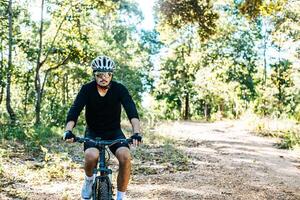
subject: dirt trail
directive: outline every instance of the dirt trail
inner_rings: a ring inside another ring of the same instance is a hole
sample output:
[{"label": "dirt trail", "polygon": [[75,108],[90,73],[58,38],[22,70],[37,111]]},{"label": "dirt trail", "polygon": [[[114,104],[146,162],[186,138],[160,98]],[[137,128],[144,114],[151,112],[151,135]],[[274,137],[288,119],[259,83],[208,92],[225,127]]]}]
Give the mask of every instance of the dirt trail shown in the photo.
[{"label": "dirt trail", "polygon": [[[274,147],[275,139],[255,136],[248,131],[245,124],[237,122],[198,123],[186,122],[176,122],[160,126],[155,132],[175,139],[179,142],[178,148],[189,156],[191,164],[190,170],[178,172],[167,172],[150,175],[144,175],[138,174],[133,176],[127,193],[128,199],[135,200],[185,200],[189,199],[194,200],[206,199],[217,200],[225,199],[258,200],[281,200],[296,199],[300,200],[300,153],[295,151],[282,150]],[[33,200],[52,199],[80,199],[80,192],[83,176],[83,169],[79,167],[72,170],[72,179],[57,181],[43,181],[43,173],[38,181],[29,181],[37,178],[30,179],[29,174],[24,174],[27,180],[15,180],[10,181],[5,179],[1,186],[5,186],[0,194],[0,199],[27,199]],[[3,167],[9,172],[16,160],[12,160],[10,165],[6,163]],[[74,160],[80,165],[82,165],[82,158],[78,155]],[[81,147],[74,145],[73,152],[81,151]],[[18,192],[26,194],[24,198]],[[21,161],[16,163],[23,164],[24,160]],[[13,177],[13,170],[11,170],[11,177]]]},{"label": "dirt trail", "polygon": [[199,199],[247,199],[251,200],[258,199],[300,199],[300,156],[299,152],[278,149],[274,147],[274,139],[259,137],[252,134],[246,129],[246,125],[241,122],[196,123],[180,122],[182,123],[173,123],[160,127],[159,132],[182,141],[184,145],[180,147],[188,154],[194,158],[195,169],[185,172],[173,174],[134,177],[135,179],[129,190],[130,199]]}]

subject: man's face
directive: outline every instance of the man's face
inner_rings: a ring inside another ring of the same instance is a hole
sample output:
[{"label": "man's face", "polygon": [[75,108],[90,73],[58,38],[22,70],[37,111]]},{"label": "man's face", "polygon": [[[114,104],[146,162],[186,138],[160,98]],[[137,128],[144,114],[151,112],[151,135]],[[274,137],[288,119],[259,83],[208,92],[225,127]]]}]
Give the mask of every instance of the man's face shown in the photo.
[{"label": "man's face", "polygon": [[109,84],[112,79],[112,73],[110,72],[95,72],[94,74],[97,84],[101,86],[105,86],[109,85]]}]

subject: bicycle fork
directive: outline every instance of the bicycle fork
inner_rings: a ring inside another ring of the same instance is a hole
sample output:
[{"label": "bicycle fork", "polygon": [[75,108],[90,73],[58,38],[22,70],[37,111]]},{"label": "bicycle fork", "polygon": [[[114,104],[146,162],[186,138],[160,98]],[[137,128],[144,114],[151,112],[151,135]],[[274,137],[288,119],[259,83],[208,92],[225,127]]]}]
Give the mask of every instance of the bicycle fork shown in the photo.
[{"label": "bicycle fork", "polygon": [[[113,197],[112,184],[112,170],[108,168],[105,161],[105,147],[103,147],[104,149],[100,149],[100,152],[98,164],[99,167],[94,168],[93,173],[94,173],[95,181],[98,181],[95,179],[98,179],[107,183],[108,184],[109,192],[109,196]],[[98,172],[100,172],[100,176],[96,176],[98,175]],[[106,178],[106,182],[105,180]]]}]

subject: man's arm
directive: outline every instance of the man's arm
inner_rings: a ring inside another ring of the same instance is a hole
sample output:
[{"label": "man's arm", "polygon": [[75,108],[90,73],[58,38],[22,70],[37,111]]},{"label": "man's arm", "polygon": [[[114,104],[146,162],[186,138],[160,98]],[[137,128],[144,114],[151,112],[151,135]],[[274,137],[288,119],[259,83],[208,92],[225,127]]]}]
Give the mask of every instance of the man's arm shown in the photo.
[{"label": "man's arm", "polygon": [[120,89],[121,102],[126,112],[128,119],[129,119],[132,126],[133,135],[131,137],[133,140],[133,145],[135,146],[139,145],[142,141],[142,137],[140,135],[140,124],[139,117],[135,104],[132,99],[127,89],[122,85],[121,84]]},{"label": "man's arm", "polygon": [[87,86],[85,85],[83,85],[80,90],[75,99],[71,107],[68,112],[66,121],[67,123],[66,128],[70,128],[71,129],[75,127],[77,122],[77,120],[81,112],[86,104],[87,98]]},{"label": "man's arm", "polygon": [[68,113],[66,121],[67,122],[66,125],[63,138],[65,140],[68,142],[74,142],[74,138],[75,136],[72,132],[72,131],[76,124],[78,117],[80,114],[80,113],[86,104],[87,94],[87,90],[85,85],[83,86],[82,86],[78,94],[77,95],[75,100]]},{"label": "man's arm", "polygon": [[67,123],[65,129],[65,131],[69,131],[68,130],[72,131],[73,127],[74,129],[75,123],[74,121],[70,121],[68,122]]},{"label": "man's arm", "polygon": [[133,118],[129,121],[131,121],[132,129],[133,133],[140,133],[140,122],[138,118]]}]

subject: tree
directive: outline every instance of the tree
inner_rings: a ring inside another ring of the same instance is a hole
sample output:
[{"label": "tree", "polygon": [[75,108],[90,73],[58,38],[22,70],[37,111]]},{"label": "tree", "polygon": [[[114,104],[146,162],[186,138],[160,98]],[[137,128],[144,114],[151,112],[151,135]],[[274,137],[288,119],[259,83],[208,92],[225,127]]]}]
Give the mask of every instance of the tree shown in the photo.
[{"label": "tree", "polygon": [[0,105],[2,104],[5,86],[5,82],[4,77],[6,77],[6,73],[4,51],[5,44],[4,41],[8,37],[4,37],[7,35],[5,30],[8,30],[8,20],[4,20],[6,19],[7,11],[6,13],[7,7],[6,2],[0,2],[0,19],[1,17],[0,23],[0,27],[2,27],[2,29],[0,31],[0,59],[1,57],[0,64]]},{"label": "tree", "polygon": [[[35,109],[35,123],[39,124],[41,120],[41,112],[43,96],[45,91],[45,86],[48,77],[51,72],[66,64],[70,60],[78,60],[78,53],[80,53],[74,43],[74,40],[82,41],[86,41],[86,37],[82,33],[79,15],[82,12],[81,7],[88,10],[93,9],[94,7],[106,5],[107,1],[99,2],[90,2],[90,4],[83,2],[69,3],[64,1],[60,2],[54,2],[52,6],[49,1],[48,9],[54,21],[59,23],[51,23],[44,19],[44,11],[47,1],[43,0],[41,2],[41,16],[38,31],[38,48],[32,49],[29,42],[23,45],[28,56],[31,60],[35,59],[36,61],[34,85],[35,85],[36,98]],[[50,31],[52,27],[55,31],[52,38],[45,37],[45,30]],[[58,44],[59,35],[63,34],[67,42],[64,44],[61,40]],[[80,34],[73,34],[74,32],[70,29],[74,27]],[[57,10],[51,11],[51,7],[59,6]],[[68,24],[65,29],[65,24]],[[110,5],[111,8],[114,5]]]},{"label": "tree", "polygon": [[12,17],[13,13],[12,8],[12,0],[9,0],[8,9],[8,26],[9,30],[8,31],[9,36],[8,37],[8,44],[9,48],[8,53],[8,65],[6,71],[7,82],[6,87],[6,107],[8,112],[10,116],[10,119],[12,123],[15,123],[16,119],[16,116],[14,111],[11,106],[11,84],[12,66],[12,47],[13,43],[12,28]]},{"label": "tree", "polygon": [[261,40],[262,38],[263,60],[263,67],[264,65],[263,78],[264,84],[266,84],[267,78],[267,60],[268,60],[267,56],[267,52],[269,48],[271,41],[271,35],[276,29],[274,26],[275,19],[276,21],[278,17],[278,14],[282,12],[287,4],[288,0],[269,1],[261,0],[255,0],[253,1],[247,0],[238,3],[237,2],[235,3],[238,7],[241,13],[244,15],[253,22],[256,22],[257,25],[260,30]]},{"label": "tree", "polygon": [[179,29],[191,24],[195,25],[197,28],[197,32],[200,38],[203,40],[207,38],[213,34],[215,29],[215,22],[218,18],[217,13],[213,11],[212,2],[209,0],[162,0],[157,3],[156,7],[157,15],[160,21],[160,23],[166,26],[170,26],[173,29]]},{"label": "tree", "polygon": [[[137,102],[141,102],[141,94],[151,82],[146,73],[147,67],[151,67],[151,62],[149,58],[147,50],[141,45],[141,41],[137,35],[136,24],[139,20],[139,12],[136,8],[135,4],[124,2],[110,5],[109,1],[105,1],[109,7],[100,6],[97,1],[86,1],[70,6],[68,1],[58,3],[54,2],[53,8],[50,12],[51,21],[46,16],[45,20],[44,18],[42,40],[40,35],[41,25],[39,21],[39,28],[35,22],[31,26],[32,30],[24,40],[22,46],[30,62],[35,62],[35,85],[40,86],[35,88],[35,93],[40,95],[40,109],[35,108],[40,111],[40,118],[49,121],[54,125],[64,123],[64,117],[68,107],[66,104],[70,104],[73,97],[81,85],[91,79],[91,72],[88,67],[92,59],[101,54],[112,56],[118,65],[115,77],[128,86]],[[123,16],[130,16],[137,19],[129,22]],[[36,48],[35,45],[38,41],[42,41],[41,47]],[[38,63],[38,54],[41,50],[40,60]],[[111,12],[110,7],[111,7],[116,11]],[[36,72],[39,67],[39,73]]]},{"label": "tree", "polygon": [[[194,92],[193,87],[194,75],[200,67],[195,65],[196,61],[190,62],[191,56],[193,51],[201,46],[199,42],[203,42],[209,38],[214,34],[216,25],[214,24],[218,18],[217,14],[213,9],[211,1],[193,1],[195,0],[184,1],[164,0],[166,1],[159,1],[155,8],[159,21],[158,29],[162,35],[163,41],[167,47],[174,49],[174,55],[170,56],[162,68],[161,81],[160,86],[157,90],[157,99],[167,99],[168,105],[173,106],[181,113],[181,117],[186,120],[190,118],[190,102]],[[165,91],[168,84],[172,87]],[[171,101],[177,102],[174,105]]]},{"label": "tree", "polygon": [[283,106],[287,106],[287,105],[291,104],[291,98],[293,94],[288,92],[288,88],[290,88],[294,85],[292,80],[291,77],[291,64],[292,63],[287,60],[283,60],[270,66],[274,69],[271,75],[272,84],[273,83],[277,90],[277,91],[274,95],[277,99],[279,103],[278,106],[278,111],[282,113]]}]

